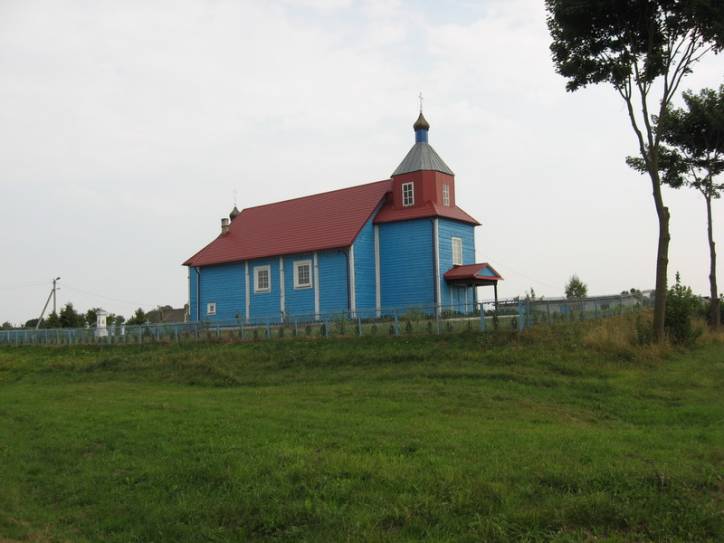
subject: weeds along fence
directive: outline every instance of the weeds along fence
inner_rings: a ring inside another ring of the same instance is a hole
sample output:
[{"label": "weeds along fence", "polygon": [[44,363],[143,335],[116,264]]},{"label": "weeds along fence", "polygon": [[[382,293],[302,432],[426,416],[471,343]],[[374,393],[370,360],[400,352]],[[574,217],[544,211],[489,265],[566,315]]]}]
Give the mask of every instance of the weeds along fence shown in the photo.
[{"label": "weeds along fence", "polygon": [[284,315],[247,321],[241,318],[211,321],[130,325],[122,324],[99,328],[10,329],[0,331],[0,345],[140,344],[153,343],[174,343],[216,340],[247,341],[281,339],[295,337],[322,338],[335,337],[368,336],[440,335],[469,331],[483,331],[499,329],[521,330],[537,324],[601,318],[638,310],[648,304],[646,300],[625,296],[609,296],[571,300],[545,300],[513,299],[446,306],[423,306],[311,315]]}]

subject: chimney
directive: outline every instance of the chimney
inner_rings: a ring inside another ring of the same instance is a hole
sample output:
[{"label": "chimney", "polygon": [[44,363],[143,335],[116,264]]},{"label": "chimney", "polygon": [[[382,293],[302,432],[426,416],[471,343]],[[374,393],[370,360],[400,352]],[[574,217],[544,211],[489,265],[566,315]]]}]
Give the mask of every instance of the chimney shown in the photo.
[{"label": "chimney", "polygon": [[227,234],[229,230],[229,219],[227,218],[222,218],[221,221],[221,234]]}]

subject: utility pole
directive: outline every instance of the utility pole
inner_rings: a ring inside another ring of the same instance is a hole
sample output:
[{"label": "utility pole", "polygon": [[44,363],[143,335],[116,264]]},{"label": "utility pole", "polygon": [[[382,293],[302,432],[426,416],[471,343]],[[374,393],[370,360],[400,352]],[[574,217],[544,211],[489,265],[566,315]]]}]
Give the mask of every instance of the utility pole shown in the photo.
[{"label": "utility pole", "polygon": [[57,277],[52,280],[53,286],[43,308],[43,309],[36,325],[36,329],[39,329],[42,320],[46,310],[51,298],[53,299],[53,313],[56,313],[56,290],[58,289],[57,285],[57,281],[59,281],[61,277]]},{"label": "utility pole", "polygon": [[57,289],[56,284],[58,283],[56,282],[60,280],[60,277],[57,277],[53,279],[53,313],[57,314],[56,309],[56,293]]}]

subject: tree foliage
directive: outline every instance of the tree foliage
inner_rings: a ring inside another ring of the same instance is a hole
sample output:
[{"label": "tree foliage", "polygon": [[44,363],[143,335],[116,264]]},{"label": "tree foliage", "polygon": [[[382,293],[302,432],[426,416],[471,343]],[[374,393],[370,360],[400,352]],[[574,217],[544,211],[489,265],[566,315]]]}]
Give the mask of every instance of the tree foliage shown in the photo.
[{"label": "tree foliage", "polygon": [[61,327],[66,328],[84,327],[85,321],[82,315],[76,311],[72,303],[69,302],[61,309],[59,317]]},{"label": "tree foliage", "polygon": [[87,325],[92,328],[96,327],[97,323],[97,315],[99,308],[89,308],[85,314],[84,319]]},{"label": "tree foliage", "polygon": [[[703,89],[697,94],[690,91],[683,93],[685,108],[669,108],[662,119],[654,118],[664,144],[660,149],[659,169],[662,175],[662,181],[675,188],[686,185],[696,189],[706,197],[713,199],[719,199],[724,188],[724,183],[716,183],[714,179],[724,171],[724,84],[717,89]],[[638,157],[630,157],[626,160],[632,167],[642,173],[646,173],[646,164]]]},{"label": "tree foliage", "polygon": [[711,184],[712,179],[724,172],[724,84],[718,90],[706,88],[697,93],[689,91],[683,93],[685,108],[670,109],[660,123],[662,138],[688,169],[689,177],[681,180],[713,198],[719,198],[724,185]]},{"label": "tree foliage", "polygon": [[588,292],[586,284],[582,282],[578,276],[574,274],[571,277],[565,287],[565,292],[566,298],[571,299],[582,299],[586,297]]},{"label": "tree foliage", "polygon": [[61,328],[61,322],[59,316],[56,312],[53,312],[48,315],[47,319],[41,320],[41,327],[50,329]]},{"label": "tree foliage", "polygon": [[724,44],[724,4],[719,0],[545,0],[549,15],[548,24],[553,40],[551,50],[559,73],[568,79],[567,90],[574,91],[591,84],[608,83],[624,92],[631,85],[647,85],[660,77],[665,78],[668,89],[678,85],[682,77],[691,72],[691,65],[710,49],[720,50]]},{"label": "tree foliage", "polygon": [[146,323],[147,319],[146,315],[142,308],[138,308],[133,315],[127,322],[128,325],[135,325],[142,324]]}]

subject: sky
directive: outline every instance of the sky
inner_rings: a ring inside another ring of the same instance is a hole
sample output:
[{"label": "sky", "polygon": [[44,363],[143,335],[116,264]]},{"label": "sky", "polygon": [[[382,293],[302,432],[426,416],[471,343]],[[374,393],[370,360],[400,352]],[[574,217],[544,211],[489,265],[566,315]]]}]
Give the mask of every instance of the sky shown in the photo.
[{"label": "sky", "polygon": [[[420,91],[424,96],[424,113],[431,125],[430,142],[456,174],[456,203],[483,224],[476,231],[477,261],[488,261],[506,278],[499,286],[500,297],[515,297],[532,288],[538,296],[559,296],[574,272],[586,283],[590,294],[611,294],[632,288],[653,289],[658,228],[649,180],[627,168],[623,159],[637,149],[622,100],[606,85],[568,93],[550,58],[544,3],[539,0],[435,1],[353,0],[222,1],[73,1],[1,0],[0,13],[0,321],[21,322],[39,316],[54,277],[59,277],[58,305],[71,301],[80,310],[97,307],[128,316],[139,306],[147,310],[159,305],[181,306],[187,302],[187,270],[180,264],[219,234],[219,220],[237,203],[242,208],[388,178],[412,145]],[[708,255],[704,200],[695,190],[664,190],[671,213],[670,280],[677,270],[696,293],[708,293]],[[724,83],[724,56],[708,56],[683,83],[684,90]],[[724,202],[714,203],[716,241],[724,248]]]}]

